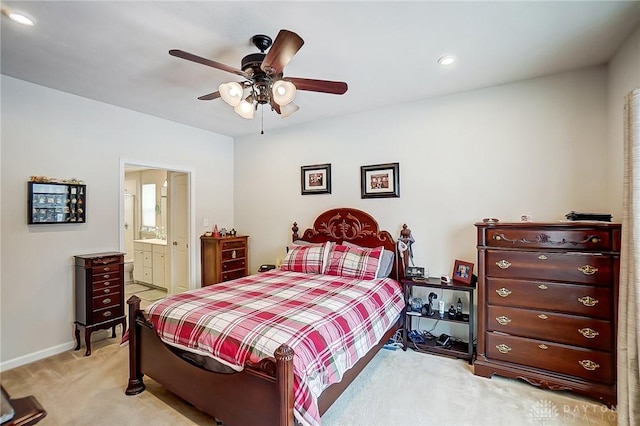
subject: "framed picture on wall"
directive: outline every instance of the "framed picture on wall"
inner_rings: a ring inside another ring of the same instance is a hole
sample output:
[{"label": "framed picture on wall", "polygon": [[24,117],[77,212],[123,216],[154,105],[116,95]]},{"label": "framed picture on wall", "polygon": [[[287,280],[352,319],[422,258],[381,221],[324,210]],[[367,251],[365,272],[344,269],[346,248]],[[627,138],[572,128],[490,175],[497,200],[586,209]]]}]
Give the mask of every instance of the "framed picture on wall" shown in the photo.
[{"label": "framed picture on wall", "polygon": [[399,163],[388,163],[375,165],[361,166],[361,198],[377,198],[400,197],[399,170]]},{"label": "framed picture on wall", "polygon": [[301,195],[322,194],[331,194],[331,164],[316,164],[318,165],[301,166]]}]

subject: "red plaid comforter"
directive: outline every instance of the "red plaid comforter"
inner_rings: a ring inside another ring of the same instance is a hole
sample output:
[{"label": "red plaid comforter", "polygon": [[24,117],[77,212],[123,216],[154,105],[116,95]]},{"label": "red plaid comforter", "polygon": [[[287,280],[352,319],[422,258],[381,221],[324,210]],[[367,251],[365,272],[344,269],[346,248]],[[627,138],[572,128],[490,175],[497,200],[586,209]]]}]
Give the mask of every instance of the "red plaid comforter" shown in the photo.
[{"label": "red plaid comforter", "polygon": [[320,425],[317,397],[329,385],[340,381],[344,373],[375,345],[397,319],[404,305],[400,284],[389,278],[366,281],[349,278],[274,270],[228,282],[171,296],[156,302],[147,309],[151,320],[162,340],[169,344],[209,354],[219,361],[240,371],[247,361],[255,362],[266,357],[272,357],[276,348],[286,342],[294,351],[294,409],[296,418],[304,425]]}]

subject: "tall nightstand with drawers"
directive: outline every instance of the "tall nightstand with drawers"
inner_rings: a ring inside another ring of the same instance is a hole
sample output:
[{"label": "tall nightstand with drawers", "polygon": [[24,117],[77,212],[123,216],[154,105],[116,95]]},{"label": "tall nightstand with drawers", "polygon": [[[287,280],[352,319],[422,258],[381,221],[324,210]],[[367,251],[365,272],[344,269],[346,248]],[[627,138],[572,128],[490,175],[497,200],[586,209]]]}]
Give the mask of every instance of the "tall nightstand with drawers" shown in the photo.
[{"label": "tall nightstand with drawers", "polygon": [[79,350],[81,346],[79,327],[83,327],[85,331],[86,356],[91,355],[91,335],[94,330],[112,328],[112,337],[116,337],[115,329],[118,324],[122,324],[122,334],[126,329],[126,319],[124,305],[124,253],[116,252],[99,253],[80,255],[75,256],[75,336],[77,344],[74,350]]},{"label": "tall nightstand with drawers", "polygon": [[248,236],[222,237],[215,237],[201,236],[201,286],[203,287],[243,277],[248,275]]},{"label": "tall nightstand with drawers", "polygon": [[578,222],[548,223],[477,223],[479,272],[478,277],[478,353],[474,368],[475,375],[489,377],[494,374],[521,379],[533,385],[552,390],[566,390],[585,395],[611,406],[616,405],[616,332],[621,233],[620,224],[604,222]]}]

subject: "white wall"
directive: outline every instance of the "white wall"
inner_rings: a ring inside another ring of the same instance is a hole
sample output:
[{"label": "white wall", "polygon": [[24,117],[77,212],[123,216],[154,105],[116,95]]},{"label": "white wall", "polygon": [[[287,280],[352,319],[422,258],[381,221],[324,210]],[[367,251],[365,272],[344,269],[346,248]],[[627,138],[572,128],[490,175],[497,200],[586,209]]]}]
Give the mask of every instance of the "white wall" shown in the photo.
[{"label": "white wall", "polygon": [[[1,185],[1,293],[0,358],[3,370],[71,348],[73,344],[74,301],[73,284],[73,255],[123,249],[120,245],[120,213],[122,194],[121,158],[192,171],[195,199],[194,240],[197,244],[204,216],[222,223],[233,224],[233,139],[201,130],[2,76]],[[27,181],[31,175],[82,179],[87,185],[87,224],[27,226]],[[194,285],[200,281],[199,247],[193,247],[195,271]]]},{"label": "white wall", "polygon": [[[235,209],[236,229],[250,236],[250,259],[252,271],[261,263],[272,263],[283,256],[283,247],[289,242],[291,223],[297,221],[301,231],[310,226],[317,214],[329,208],[347,206],[365,210],[378,219],[380,226],[397,236],[403,223],[408,224],[416,241],[414,245],[415,264],[429,267],[432,276],[451,272],[455,258],[477,263],[475,222],[485,217],[496,217],[503,221],[519,220],[521,213],[530,212],[535,220],[559,220],[569,211],[609,211],[606,180],[607,176],[606,68],[598,67],[438,98],[412,104],[337,118],[305,126],[235,139]],[[400,199],[360,199],[360,165],[400,162]],[[300,195],[300,165],[332,163],[332,195]]]},{"label": "white wall", "polygon": [[609,68],[608,95],[608,139],[610,156],[608,160],[609,166],[609,195],[611,207],[615,216],[622,220],[623,165],[624,136],[623,127],[624,97],[634,89],[640,88],[640,25],[627,39],[620,48],[610,63]]}]

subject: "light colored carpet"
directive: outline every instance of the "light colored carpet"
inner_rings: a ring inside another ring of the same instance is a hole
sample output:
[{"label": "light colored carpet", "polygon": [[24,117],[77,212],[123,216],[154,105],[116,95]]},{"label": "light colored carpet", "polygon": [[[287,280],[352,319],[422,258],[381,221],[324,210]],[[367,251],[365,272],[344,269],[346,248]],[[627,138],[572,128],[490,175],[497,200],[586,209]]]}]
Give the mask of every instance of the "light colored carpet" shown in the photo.
[{"label": "light colored carpet", "polygon": [[[559,426],[597,425],[612,426],[616,424],[615,413],[592,401],[569,394],[542,390],[521,382],[497,377],[489,379],[474,376],[470,365],[464,361],[413,352],[382,350],[321,419],[324,426],[455,425],[525,426],[530,425]],[[39,425],[215,425],[214,420],[171,394],[152,380],[145,378],[147,390],[136,396],[126,396],[124,392],[128,378],[128,347],[120,348],[118,338],[93,342],[91,357],[84,357],[84,350],[67,352],[2,373],[2,383],[14,398],[34,394],[49,414]]]},{"label": "light colored carpet", "polygon": [[162,290],[152,289],[153,290],[149,290],[140,292],[136,292],[136,295],[142,299],[148,301],[154,301],[158,300],[167,296],[167,292]]},{"label": "light colored carpet", "polygon": [[125,286],[125,294],[129,295],[138,292],[146,291],[150,289],[151,288],[144,285],[136,283],[127,283]]}]

